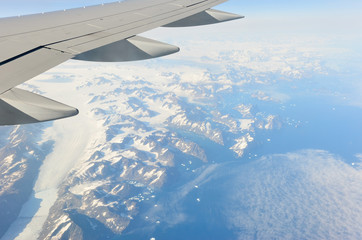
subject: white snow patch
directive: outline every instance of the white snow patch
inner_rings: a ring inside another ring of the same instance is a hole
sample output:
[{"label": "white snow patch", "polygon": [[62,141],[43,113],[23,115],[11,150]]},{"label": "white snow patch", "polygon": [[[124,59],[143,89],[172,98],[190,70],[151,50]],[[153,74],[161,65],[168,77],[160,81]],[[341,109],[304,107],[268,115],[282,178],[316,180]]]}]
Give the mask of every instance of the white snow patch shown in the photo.
[{"label": "white snow patch", "polygon": [[245,131],[250,131],[251,128],[253,123],[256,122],[252,119],[241,119],[240,121],[239,119],[240,127],[241,129]]},{"label": "white snow patch", "polygon": [[254,140],[254,138],[249,134],[251,133],[247,133],[247,134],[240,138],[235,140],[236,142],[236,144],[229,149],[233,150],[238,156],[238,157],[242,157],[244,154],[245,149],[248,147],[249,143],[253,142]]},{"label": "white snow patch", "polygon": [[95,189],[100,186],[104,185],[108,183],[108,181],[93,181],[95,182],[90,182],[81,184],[74,186],[68,190],[70,191],[70,192],[76,195],[84,195],[85,193]]}]

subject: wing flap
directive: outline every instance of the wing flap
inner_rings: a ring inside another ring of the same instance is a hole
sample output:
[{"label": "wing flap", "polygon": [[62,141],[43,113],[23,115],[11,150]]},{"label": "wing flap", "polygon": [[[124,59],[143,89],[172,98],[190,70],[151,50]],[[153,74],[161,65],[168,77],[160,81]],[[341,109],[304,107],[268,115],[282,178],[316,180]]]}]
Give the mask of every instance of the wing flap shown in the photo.
[{"label": "wing flap", "polygon": [[14,88],[1,95],[0,96],[0,125],[13,125],[22,124],[35,123],[59,119],[74,116],[78,114],[78,110],[58,102],[24,90]]},{"label": "wing flap", "polygon": [[214,24],[239,19],[244,17],[239,15],[221,11],[212,9],[209,9],[204,11],[188,17],[174,22],[169,24],[164,25],[164,27],[182,27],[199,26],[203,25]]},{"label": "wing flap", "polygon": [[180,50],[178,47],[146,38],[138,36],[135,36],[130,38],[104,46],[78,55],[73,59],[80,60],[88,61],[107,62],[118,62],[133,61],[142,60],[161,57],[175,53]]},{"label": "wing flap", "polygon": [[[66,31],[73,32],[73,28],[77,25],[65,26],[60,29],[53,29],[53,33],[47,35],[53,37],[54,39],[49,39],[47,46],[56,49],[77,54],[89,51],[139,34],[158,27],[168,24],[195,14],[225,1],[227,0],[208,0],[200,2],[200,4],[189,7],[175,4],[182,1],[178,1],[166,2],[162,4],[154,4],[151,6],[137,9],[137,10],[91,20],[76,26],[83,26],[84,24],[88,24],[94,27],[98,27],[100,31],[91,31],[87,34],[73,38],[69,38],[63,41],[59,42],[54,41],[56,36],[61,35]],[[193,0],[187,2],[198,2]]]}]

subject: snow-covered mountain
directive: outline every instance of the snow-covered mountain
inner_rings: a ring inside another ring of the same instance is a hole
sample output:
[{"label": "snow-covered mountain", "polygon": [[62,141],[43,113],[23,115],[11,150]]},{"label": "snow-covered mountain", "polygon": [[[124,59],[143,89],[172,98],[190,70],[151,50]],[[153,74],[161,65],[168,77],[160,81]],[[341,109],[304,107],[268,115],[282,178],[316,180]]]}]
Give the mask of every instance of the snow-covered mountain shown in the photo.
[{"label": "snow-covered mountain", "polygon": [[[82,95],[82,99],[88,98],[85,107],[81,112],[93,121],[98,132],[88,140],[87,155],[79,164],[74,166],[64,182],[59,186],[58,197],[52,208],[40,235],[40,239],[60,238],[66,236],[79,239],[81,235],[85,239],[105,239],[122,233],[147,203],[158,197],[157,193],[171,181],[173,172],[180,167],[195,177],[198,167],[211,160],[199,141],[210,141],[233,151],[235,156],[242,158],[246,149],[254,140],[256,127],[266,131],[276,125],[268,114],[255,113],[245,117],[233,108],[233,104],[223,100],[224,96],[242,89],[237,87],[231,90],[219,91],[220,85],[218,77],[200,69],[176,73],[166,69],[153,69],[152,65],[145,68],[135,67],[131,68],[120,65],[98,67],[95,63],[92,67],[74,62],[67,66],[79,65],[68,77],[63,76],[58,78],[73,78],[72,84],[77,83],[76,89],[77,95]],[[189,79],[199,82],[190,84]],[[144,73],[143,77],[138,76],[140,71]],[[191,71],[196,76],[189,76]],[[126,71],[131,73],[122,75]],[[231,111],[224,109],[231,107]]]},{"label": "snow-covered mountain", "polygon": [[[288,96],[272,86],[277,80],[282,87],[295,89],[294,83],[311,74],[324,74],[327,70],[313,53],[304,49],[297,53],[295,48],[281,50],[279,46],[267,47],[234,44],[227,47],[233,51],[222,49],[217,52],[211,52],[195,60],[194,55],[199,53],[185,51],[186,61],[182,62],[175,56],[165,60],[154,60],[142,63],[122,64],[105,64],[70,61],[22,86],[35,91],[40,91],[45,95],[80,109],[80,115],[74,118],[45,124],[2,128],[0,159],[0,202],[1,236],[13,224],[3,239],[26,239],[30,236],[36,236],[41,239],[111,239],[121,235],[132,225],[133,221],[157,206],[157,200],[163,189],[176,188],[182,185],[178,179],[195,180],[206,168],[220,160],[214,158],[214,150],[219,149],[228,153],[223,161],[250,161],[252,156],[250,148],[266,140],[269,133],[296,123],[293,119],[278,115],[283,111]],[[160,224],[162,220],[148,216],[144,216],[150,224]],[[29,203],[19,212],[29,198],[39,200],[38,206]],[[285,58],[275,56],[282,51]],[[26,209],[33,211],[30,216]]]}]

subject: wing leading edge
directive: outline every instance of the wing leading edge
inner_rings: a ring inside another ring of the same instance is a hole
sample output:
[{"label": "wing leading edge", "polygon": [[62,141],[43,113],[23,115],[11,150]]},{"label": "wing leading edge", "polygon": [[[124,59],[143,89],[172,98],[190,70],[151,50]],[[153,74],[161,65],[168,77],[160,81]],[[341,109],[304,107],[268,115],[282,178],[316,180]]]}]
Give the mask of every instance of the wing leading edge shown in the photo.
[{"label": "wing leading edge", "polygon": [[241,16],[210,9],[215,6],[227,0],[135,0],[102,5],[28,16],[0,19],[0,49],[0,125],[10,125],[48,121],[77,115],[78,110],[32,93],[13,88],[18,85],[72,58],[77,60],[111,62],[134,61],[160,57],[180,51],[178,47],[137,36],[138,34],[157,27],[184,27],[218,23],[241,18]]}]

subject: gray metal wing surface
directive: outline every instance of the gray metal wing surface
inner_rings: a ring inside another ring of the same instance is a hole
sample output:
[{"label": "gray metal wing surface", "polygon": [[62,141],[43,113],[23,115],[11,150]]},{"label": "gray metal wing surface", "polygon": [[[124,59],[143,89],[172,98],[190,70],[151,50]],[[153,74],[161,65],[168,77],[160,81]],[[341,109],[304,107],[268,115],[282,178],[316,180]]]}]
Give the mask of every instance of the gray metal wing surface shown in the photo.
[{"label": "gray metal wing surface", "polygon": [[0,19],[0,125],[6,125],[32,123],[53,120],[76,115],[78,111],[70,107],[28,92],[13,88],[32,78],[72,58],[80,60],[91,61],[115,62],[141,60],[163,56],[179,51],[178,47],[137,36],[141,33],[161,26],[172,27],[181,27],[211,24],[241,18],[240,16],[210,9],[227,0],[134,0],[132,1],[122,1],[94,6],[26,16]]}]

